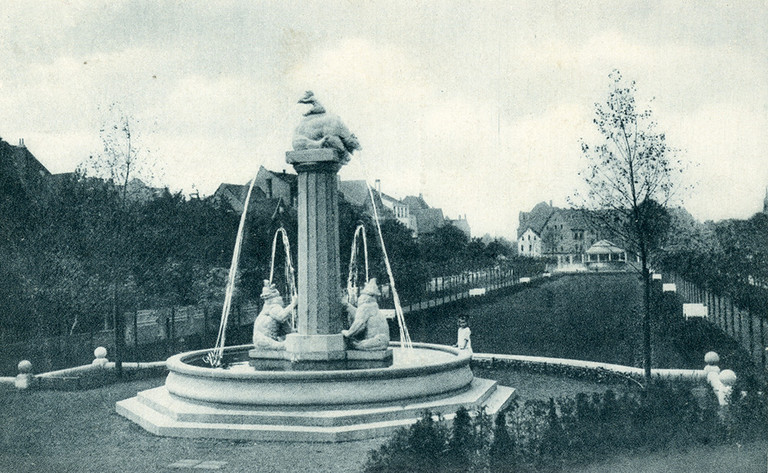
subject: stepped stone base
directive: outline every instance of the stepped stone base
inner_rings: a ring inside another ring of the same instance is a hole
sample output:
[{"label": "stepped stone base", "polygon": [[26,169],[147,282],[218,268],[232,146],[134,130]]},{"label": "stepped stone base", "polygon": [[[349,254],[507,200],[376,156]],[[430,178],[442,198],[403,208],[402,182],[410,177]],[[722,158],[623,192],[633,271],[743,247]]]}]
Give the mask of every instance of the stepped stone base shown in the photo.
[{"label": "stepped stone base", "polygon": [[470,410],[485,406],[486,413],[494,415],[505,407],[516,396],[513,388],[498,385],[494,380],[474,378],[467,389],[440,398],[408,400],[382,405],[290,406],[262,406],[210,403],[189,400],[170,394],[164,386],[140,392],[137,396],[117,403],[117,412],[155,435],[177,437],[234,439],[260,441],[336,442],[367,439],[389,435],[397,429],[415,423],[426,409],[451,421],[460,405]]}]

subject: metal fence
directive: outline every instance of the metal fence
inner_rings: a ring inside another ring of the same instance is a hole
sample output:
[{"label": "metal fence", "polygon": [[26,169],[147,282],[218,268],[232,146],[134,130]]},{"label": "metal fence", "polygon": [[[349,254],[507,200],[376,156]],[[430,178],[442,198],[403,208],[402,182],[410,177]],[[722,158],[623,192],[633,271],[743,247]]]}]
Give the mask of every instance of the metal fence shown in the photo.
[{"label": "metal fence", "polygon": [[[124,313],[124,337],[122,359],[132,361],[156,361],[186,350],[207,348],[213,346],[218,332],[222,305],[195,305],[135,311]],[[89,363],[93,358],[93,351],[100,346],[107,348],[111,359],[115,353],[115,331],[111,328],[91,333],[52,337],[42,337],[16,342],[4,343],[0,352],[0,375],[16,375],[18,362],[23,359],[30,360],[36,372],[50,371]],[[402,301],[402,306],[405,313],[413,312],[468,298],[475,294],[494,290],[520,283],[518,275],[513,269],[496,267],[475,271],[467,271],[460,274],[432,278],[425,286],[418,297]],[[260,302],[248,301],[234,305],[231,312],[227,338],[228,343],[249,343],[251,327],[260,309]],[[393,296],[388,284],[383,284],[381,290],[380,307],[386,310],[394,307]]]},{"label": "metal fence", "polygon": [[689,282],[679,276],[672,274],[671,278],[675,285],[678,293],[686,302],[704,304],[707,309],[707,321],[717,327],[734,340],[748,353],[754,362],[766,370],[766,347],[768,347],[768,321],[765,316],[768,312],[768,308],[762,313],[756,313],[751,309],[740,307],[732,297],[718,294],[708,289]]}]

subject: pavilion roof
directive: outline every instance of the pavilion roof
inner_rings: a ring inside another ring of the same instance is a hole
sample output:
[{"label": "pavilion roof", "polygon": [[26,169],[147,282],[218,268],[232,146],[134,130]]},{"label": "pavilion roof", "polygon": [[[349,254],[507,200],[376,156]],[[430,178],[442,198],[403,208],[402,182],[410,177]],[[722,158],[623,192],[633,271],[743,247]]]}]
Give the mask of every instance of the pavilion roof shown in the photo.
[{"label": "pavilion roof", "polygon": [[607,240],[600,240],[592,245],[586,252],[588,254],[618,254],[626,252],[624,249],[620,248],[611,242]]}]

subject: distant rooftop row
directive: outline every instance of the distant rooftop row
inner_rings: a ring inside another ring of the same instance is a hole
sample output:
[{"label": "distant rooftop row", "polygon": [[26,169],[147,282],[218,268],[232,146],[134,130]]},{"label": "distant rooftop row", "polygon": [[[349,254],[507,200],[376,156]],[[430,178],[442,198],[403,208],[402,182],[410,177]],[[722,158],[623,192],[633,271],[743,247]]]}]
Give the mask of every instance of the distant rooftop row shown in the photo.
[{"label": "distant rooftop row", "polygon": [[[471,230],[465,215],[455,219],[446,218],[440,208],[430,207],[421,196],[408,196],[401,200],[381,192],[381,181],[376,180],[371,194],[364,180],[339,181],[339,191],[347,202],[364,208],[369,215],[373,216],[372,193],[379,219],[396,219],[408,228],[415,237],[433,232],[442,225],[453,225],[471,238]],[[0,171],[5,179],[13,180],[32,198],[49,183],[53,183],[74,173],[52,174],[25,146],[22,139],[17,147],[0,140]],[[279,208],[290,207],[295,208],[297,204],[298,188],[297,175],[285,172],[275,172],[261,166],[257,174],[249,206],[254,213],[273,212]],[[211,197],[220,204],[227,206],[238,214],[242,213],[249,185],[222,183]],[[162,193],[165,189],[149,187],[139,179],[131,179],[126,186],[134,199],[149,199]]]},{"label": "distant rooftop row", "polygon": [[[401,200],[381,192],[381,181],[377,179],[370,193],[366,181],[360,180],[339,181],[339,191],[347,202],[365,209],[366,213],[373,216],[374,210],[371,197],[375,203],[377,214],[381,220],[396,219],[408,228],[414,236],[432,233],[442,225],[452,225],[463,231],[470,238],[471,230],[465,215],[455,219],[446,218],[440,208],[430,207],[421,196],[408,196]],[[286,205],[293,207],[297,206],[298,187],[296,174],[272,171],[260,166],[255,181],[251,199],[251,204],[268,200],[278,199]],[[242,213],[249,185],[230,184],[222,183],[214,193],[215,199],[230,206],[235,212]]]}]

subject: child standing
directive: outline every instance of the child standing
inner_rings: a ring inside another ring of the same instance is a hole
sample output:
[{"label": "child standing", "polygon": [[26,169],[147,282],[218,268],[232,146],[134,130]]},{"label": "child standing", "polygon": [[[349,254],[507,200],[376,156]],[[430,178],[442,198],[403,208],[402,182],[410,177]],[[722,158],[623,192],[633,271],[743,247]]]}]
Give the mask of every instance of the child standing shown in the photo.
[{"label": "child standing", "polygon": [[472,353],[471,338],[471,330],[468,324],[468,317],[465,315],[460,315],[458,318],[458,324],[457,343],[455,346],[462,350],[467,350]]}]

